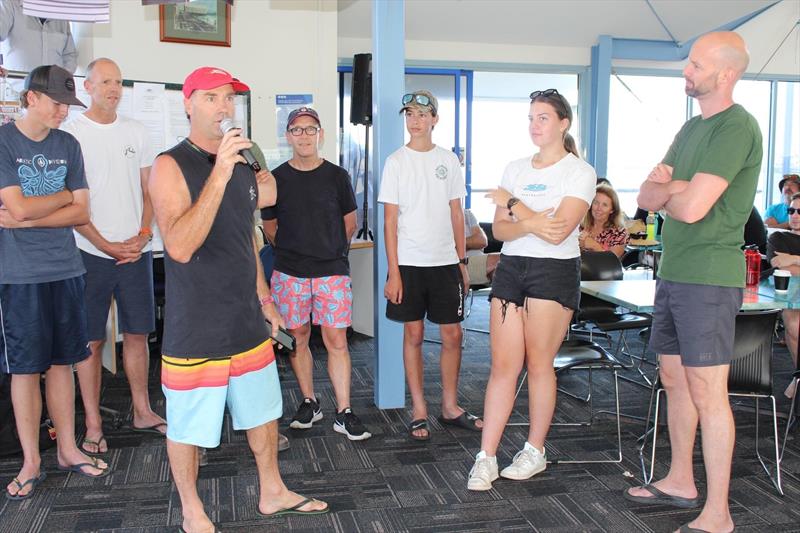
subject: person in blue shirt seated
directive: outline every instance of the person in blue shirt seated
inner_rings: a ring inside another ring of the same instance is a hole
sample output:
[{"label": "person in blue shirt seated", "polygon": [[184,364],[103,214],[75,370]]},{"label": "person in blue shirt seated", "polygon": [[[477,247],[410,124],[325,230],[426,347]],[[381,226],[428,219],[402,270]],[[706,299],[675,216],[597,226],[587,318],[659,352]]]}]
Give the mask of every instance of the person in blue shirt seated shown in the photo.
[{"label": "person in blue shirt seated", "polygon": [[800,177],[796,174],[784,174],[778,185],[779,189],[782,194],[782,202],[769,206],[765,214],[765,223],[767,227],[789,229],[789,217],[787,209],[790,203],[792,196],[800,191]]}]

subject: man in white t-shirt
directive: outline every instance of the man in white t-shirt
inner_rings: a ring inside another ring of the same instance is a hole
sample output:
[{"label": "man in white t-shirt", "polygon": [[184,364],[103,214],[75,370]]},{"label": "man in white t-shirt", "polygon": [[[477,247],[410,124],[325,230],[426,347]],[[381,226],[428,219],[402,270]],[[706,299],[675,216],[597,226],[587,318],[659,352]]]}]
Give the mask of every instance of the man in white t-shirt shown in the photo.
[{"label": "man in white t-shirt", "polygon": [[460,324],[464,317],[464,296],[469,283],[465,245],[462,199],[465,195],[465,186],[458,158],[451,152],[432,143],[432,131],[438,119],[436,98],[429,91],[417,91],[403,96],[403,111],[411,141],[386,158],[378,201],[384,204],[385,238],[389,274],[384,291],[387,302],[386,317],[404,323],[403,356],[406,376],[413,403],[413,414],[408,436],[415,440],[428,440],[430,436],[427,420],[427,407],[423,390],[423,374],[422,345],[424,334],[424,318],[440,325],[442,344],[440,359],[443,393],[440,419],[442,423],[476,431],[482,429],[482,421],[459,406],[457,400],[457,388],[461,357],[462,330]]},{"label": "man in white t-shirt", "polygon": [[90,108],[63,127],[81,143],[90,193],[91,222],[75,228],[75,235],[86,269],[86,299],[91,357],[76,365],[86,416],[86,432],[81,447],[88,453],[104,453],[109,448],[103,434],[99,405],[101,382],[101,355],[106,335],[106,325],[112,295],[116,301],[120,326],[123,336],[123,361],[133,400],[133,418],[131,426],[134,430],[162,434],[166,433],[166,422],[151,409],[147,387],[149,356],[147,337],[155,328],[151,241],[152,207],[148,196],[147,181],[154,155],[146,129],[140,122],[116,114],[122,95],[122,77],[119,67],[110,59],[100,58],[89,63],[84,86],[91,98]]}]

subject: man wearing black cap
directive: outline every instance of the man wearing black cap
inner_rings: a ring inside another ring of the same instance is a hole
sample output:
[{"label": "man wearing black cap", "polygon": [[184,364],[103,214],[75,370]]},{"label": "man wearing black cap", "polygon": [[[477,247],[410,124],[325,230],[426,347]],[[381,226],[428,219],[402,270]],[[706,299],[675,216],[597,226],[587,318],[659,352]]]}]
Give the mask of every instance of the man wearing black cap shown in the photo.
[{"label": "man wearing black cap", "polygon": [[185,111],[190,118],[190,136],[155,160],[148,188],[165,248],[166,296],[164,339],[162,345],[162,388],[166,396],[167,448],[173,477],[182,504],[182,529],[190,533],[215,531],[197,492],[198,447],[213,448],[219,445],[225,407],[229,410],[234,429],[244,430],[256,463],[259,482],[258,514],[270,516],[289,514],[318,514],[328,512],[328,504],[290,492],[281,479],[277,459],[277,419],[282,415],[282,401],[274,354],[264,318],[271,322],[273,337],[282,321],[275,308],[258,261],[253,232],[253,211],[275,203],[275,184],[270,175],[260,182],[240,152],[252,146],[236,127],[222,134],[221,121],[233,118],[235,92],[249,89],[221,68],[205,67],[194,70],[186,79],[183,86]]},{"label": "man wearing black cap", "polygon": [[800,177],[796,174],[785,174],[778,184],[778,188],[782,195],[781,202],[770,206],[765,213],[765,226],[773,228],[790,229],[788,209],[792,196],[800,191]]},{"label": "man wearing black cap", "polygon": [[356,204],[350,177],[346,170],[320,157],[319,150],[324,134],[317,111],[308,107],[300,107],[289,114],[285,136],[293,151],[292,158],[274,170],[278,196],[277,205],[261,210],[266,234],[275,245],[276,257],[271,286],[280,315],[297,340],[296,350],[290,360],[299,384],[303,398],[290,424],[293,429],[307,429],[324,416],[314,392],[312,355],[308,347],[312,323],[321,327],[323,341],[328,353],[328,371],[335,394],[337,406],[333,429],[351,440],[365,440],[372,436],[352,410],[350,403],[351,363],[346,334],[352,320],[352,292],[348,258],[349,244],[356,227]]},{"label": "man wearing black cap", "polygon": [[80,146],[73,136],[57,129],[68,114],[69,105],[83,105],[75,96],[74,81],[70,73],[56,65],[36,67],[26,78],[20,104],[26,111],[20,120],[0,127],[0,315],[2,319],[0,341],[0,371],[12,375],[12,399],[23,455],[23,468],[5,489],[8,499],[28,498],[47,475],[42,471],[39,450],[39,426],[41,414],[40,373],[46,373],[47,407],[57,433],[57,464],[59,469],[90,477],[103,477],[109,473],[108,465],[81,452],[76,446],[74,426],[74,384],[71,366],[89,356],[84,291],[84,270],[71,227],[89,222],[89,199]]}]

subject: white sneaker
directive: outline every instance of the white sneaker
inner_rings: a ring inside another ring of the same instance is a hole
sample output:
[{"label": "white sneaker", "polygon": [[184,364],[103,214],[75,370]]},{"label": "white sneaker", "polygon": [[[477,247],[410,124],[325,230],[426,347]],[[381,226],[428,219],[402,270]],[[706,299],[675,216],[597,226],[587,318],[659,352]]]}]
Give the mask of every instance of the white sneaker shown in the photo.
[{"label": "white sneaker", "polygon": [[505,468],[499,474],[504,478],[516,480],[525,480],[545,470],[547,465],[545,455],[533,446],[526,442],[525,447],[515,455],[512,464]]},{"label": "white sneaker", "polygon": [[474,491],[489,491],[492,487],[492,482],[498,478],[498,467],[496,457],[486,457],[482,451],[478,456],[474,465],[470,471],[467,489]]}]

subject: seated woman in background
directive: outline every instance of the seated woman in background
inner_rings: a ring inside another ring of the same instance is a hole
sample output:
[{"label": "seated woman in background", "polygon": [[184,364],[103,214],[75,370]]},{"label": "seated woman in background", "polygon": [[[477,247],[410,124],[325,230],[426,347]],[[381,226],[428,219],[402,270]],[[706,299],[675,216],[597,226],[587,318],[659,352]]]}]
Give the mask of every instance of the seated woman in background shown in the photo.
[{"label": "seated woman in background", "polygon": [[613,188],[602,183],[596,187],[596,193],[590,209],[583,220],[579,237],[579,245],[582,251],[611,251],[621,258],[630,239],[629,235],[622,222],[622,213],[617,195]]}]

